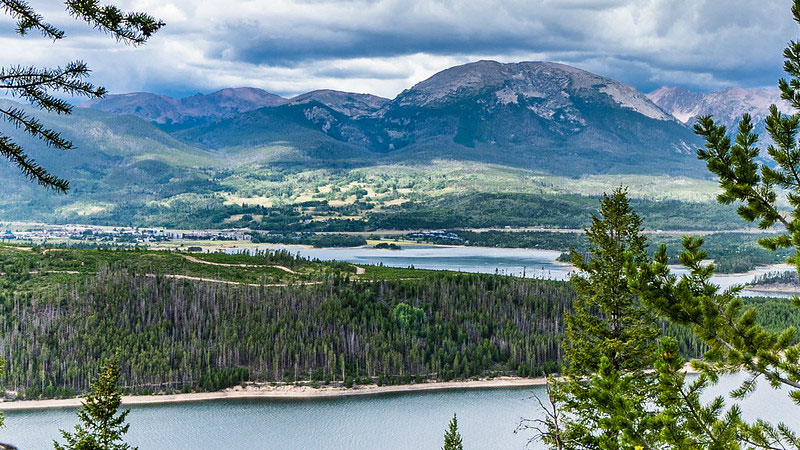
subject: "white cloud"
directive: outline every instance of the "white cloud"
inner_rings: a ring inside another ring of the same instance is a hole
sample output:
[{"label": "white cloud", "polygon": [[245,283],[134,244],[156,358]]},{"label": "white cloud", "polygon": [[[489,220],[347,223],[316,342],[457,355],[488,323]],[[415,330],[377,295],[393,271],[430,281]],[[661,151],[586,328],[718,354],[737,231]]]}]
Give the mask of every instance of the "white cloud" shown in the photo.
[{"label": "white cloud", "polygon": [[8,33],[13,24],[7,19],[0,20],[0,65],[19,64],[58,65],[73,59],[85,59],[95,71],[93,80],[116,92],[144,90],[182,94],[233,86],[256,86],[287,96],[320,87],[370,93],[390,97],[438,71],[456,64],[483,58],[510,61],[543,59],[567,63],[647,89],[663,84],[679,84],[710,89],[733,85],[745,87],[771,85],[780,74],[782,46],[799,31],[791,20],[788,1],[593,0],[497,0],[475,1],[443,0],[299,0],[249,1],[129,0],[114,2],[125,9],[147,11],[167,22],[167,26],[144,47],[129,47],[66,16],[57,2],[34,2],[50,21],[66,29],[69,37],[57,44],[33,35],[21,39]]}]

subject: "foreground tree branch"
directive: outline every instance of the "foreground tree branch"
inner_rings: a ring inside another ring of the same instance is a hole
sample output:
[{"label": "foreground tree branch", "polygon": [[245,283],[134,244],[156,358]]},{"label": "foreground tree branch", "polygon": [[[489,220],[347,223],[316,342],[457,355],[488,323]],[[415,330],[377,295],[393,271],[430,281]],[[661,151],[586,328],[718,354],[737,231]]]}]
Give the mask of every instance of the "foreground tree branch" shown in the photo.
[{"label": "foreground tree branch", "polygon": [[[0,68],[0,91],[26,101],[36,108],[59,114],[71,114],[72,106],[61,98],[58,94],[94,98],[102,97],[107,93],[104,88],[95,86],[87,81],[90,71],[83,61],[73,61],[63,67],[45,68],[15,66]],[[143,12],[125,12],[112,5],[104,5],[95,0],[65,0],[65,8],[69,15],[113,36],[119,41],[132,45],[142,45],[165,24]],[[68,181],[53,175],[31,158],[26,153],[11,137],[0,133],[0,155],[16,165],[24,176],[45,187],[65,193],[69,188]],[[24,0],[0,0],[0,10],[16,20],[16,32],[24,37],[32,30],[38,30],[46,38],[57,40],[65,38],[65,32],[50,24]],[[0,108],[0,117],[40,140],[48,147],[58,150],[69,150],[73,148],[72,143],[61,138],[59,134],[43,125],[20,108]]]}]

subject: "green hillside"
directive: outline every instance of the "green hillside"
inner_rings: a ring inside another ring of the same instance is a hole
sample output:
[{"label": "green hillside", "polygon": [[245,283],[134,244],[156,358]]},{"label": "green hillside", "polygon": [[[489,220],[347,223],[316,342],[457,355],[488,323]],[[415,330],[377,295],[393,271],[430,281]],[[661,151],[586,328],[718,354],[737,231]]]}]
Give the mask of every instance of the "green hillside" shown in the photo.
[{"label": "green hillside", "polygon": [[[346,386],[370,384],[396,384],[505,375],[538,376],[558,370],[564,313],[570,309],[575,293],[569,282],[523,279],[505,276],[369,267],[360,276],[356,267],[345,263],[307,261],[282,252],[255,255],[193,254],[128,250],[84,250],[0,245],[0,357],[7,362],[0,378],[0,387],[26,399],[70,397],[87,390],[89,381],[109,356],[119,356],[125,392],[145,394],[171,392],[212,391],[248,382]],[[762,323],[773,330],[797,321],[797,311],[783,299],[746,301],[765,313]],[[677,337],[686,355],[696,355],[704,349],[685,329],[666,325],[666,333]]]}]

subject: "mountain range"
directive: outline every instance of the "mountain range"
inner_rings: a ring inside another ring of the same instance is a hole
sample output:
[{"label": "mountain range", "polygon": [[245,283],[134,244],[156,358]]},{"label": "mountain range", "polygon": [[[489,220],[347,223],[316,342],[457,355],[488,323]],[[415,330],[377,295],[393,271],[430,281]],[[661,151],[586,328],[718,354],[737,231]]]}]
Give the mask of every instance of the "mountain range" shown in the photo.
[{"label": "mountain range", "polygon": [[110,95],[101,99],[93,99],[78,106],[82,108],[89,108],[117,115],[134,115],[148,121],[168,127],[174,125],[187,126],[224,118],[263,107],[272,106],[282,103],[287,99],[256,88],[228,88],[206,95],[200,94],[180,99],[176,99],[168,96],[142,92],[114,95]]},{"label": "mountain range", "polygon": [[686,125],[691,126],[699,116],[712,115],[716,123],[724,125],[731,131],[735,131],[737,125],[743,114],[747,113],[751,115],[756,126],[756,132],[763,135],[765,131],[765,118],[769,113],[770,105],[775,104],[782,113],[790,113],[794,112],[790,105],[781,98],[779,89],[747,89],[731,87],[721,91],[705,93],[691,91],[682,86],[672,87],[664,86],[646,95],[651,101]]},{"label": "mountain range", "polygon": [[54,197],[35,188],[5,161],[0,161],[0,177],[7,187],[0,208],[7,216],[22,217],[32,208],[65,211],[60,217],[80,217],[102,211],[149,207],[159,211],[177,203],[205,201],[212,209],[235,199],[268,199],[265,189],[283,192],[269,180],[286,178],[282,173],[298,174],[307,170],[349,171],[372,167],[416,167],[422,170],[435,169],[440,162],[476,163],[529,174],[575,177],[599,174],[654,174],[703,178],[709,175],[694,153],[702,143],[689,126],[696,115],[711,113],[732,121],[744,111],[760,118],[775,96],[768,91],[725,90],[721,93],[699,94],[680,88],[663,88],[646,95],[626,84],[569,66],[546,62],[503,63],[480,61],[446,69],[388,99],[368,94],[317,89],[288,99],[256,88],[233,88],[179,99],[150,93],[111,95],[79,105],[70,116],[55,115],[17,104],[75,143],[76,150],[61,153],[44,147],[7,123],[0,123],[0,131],[18,141],[39,163],[73,183],[69,197]]},{"label": "mountain range", "polygon": [[[252,88],[232,89],[180,99],[144,93],[113,95],[80,106],[109,113],[133,115],[153,123],[186,145],[219,153],[235,151],[251,162],[253,154],[280,147],[290,159],[321,164],[344,161],[421,162],[438,158],[487,162],[559,174],[664,172],[668,173],[699,172],[703,169],[693,158],[698,141],[689,129],[631,86],[569,66],[544,62],[500,63],[492,61],[481,61],[444,70],[389,99],[368,95],[325,90],[315,91],[287,99]],[[660,160],[657,166],[646,161]]]}]

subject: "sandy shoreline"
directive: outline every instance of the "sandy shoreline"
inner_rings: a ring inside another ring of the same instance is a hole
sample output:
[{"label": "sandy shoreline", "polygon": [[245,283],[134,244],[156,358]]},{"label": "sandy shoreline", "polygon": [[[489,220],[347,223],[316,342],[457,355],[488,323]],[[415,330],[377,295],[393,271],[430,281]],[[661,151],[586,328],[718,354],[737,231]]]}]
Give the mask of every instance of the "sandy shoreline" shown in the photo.
[{"label": "sandy shoreline", "polygon": [[752,292],[776,293],[789,294],[800,294],[800,286],[794,284],[782,283],[773,283],[775,284],[757,285],[749,285],[745,286],[745,289]]},{"label": "sandy shoreline", "polygon": [[[221,391],[197,393],[162,395],[123,396],[122,402],[124,406],[192,402],[225,399],[248,399],[252,398],[275,399],[300,399],[333,398],[368,395],[412,393],[429,391],[461,389],[514,388],[538,386],[546,384],[546,378],[500,377],[488,380],[457,381],[449,382],[435,382],[405,385],[381,386],[372,385],[352,388],[332,387],[321,387],[317,389],[307,386],[281,385],[277,386],[265,385],[256,387],[251,385],[244,389],[239,386]],[[32,400],[0,402],[0,411],[77,407],[81,405],[82,398],[71,398],[69,399]]]}]

